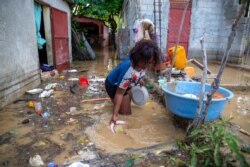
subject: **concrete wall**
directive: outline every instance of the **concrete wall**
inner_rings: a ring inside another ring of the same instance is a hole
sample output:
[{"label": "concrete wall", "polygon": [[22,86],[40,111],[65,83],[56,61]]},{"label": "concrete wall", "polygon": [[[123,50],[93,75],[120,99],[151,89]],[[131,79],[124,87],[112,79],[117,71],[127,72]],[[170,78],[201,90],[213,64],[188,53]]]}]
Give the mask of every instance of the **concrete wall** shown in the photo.
[{"label": "concrete wall", "polygon": [[[199,40],[201,36],[205,33],[205,46],[207,50],[208,59],[214,59],[221,60],[226,48],[227,43],[229,34],[231,30],[231,26],[237,14],[238,4],[238,0],[209,0],[203,1],[197,0],[193,0],[192,3],[191,26],[190,38],[189,43],[189,54],[190,58],[193,57],[201,57],[201,48]],[[229,62],[241,63],[242,58],[243,46],[242,48],[243,42],[243,38],[244,28],[246,25],[246,18],[242,18],[241,23],[237,29],[237,33],[233,43],[232,48],[230,54]]]},{"label": "concrete wall", "polygon": [[[134,40],[134,34],[132,28],[133,30],[134,22],[138,19],[149,19],[154,22],[154,1],[152,0],[134,0],[132,1],[128,0],[124,0],[123,5],[122,13],[123,15],[123,24],[121,29],[119,30],[118,35],[118,56],[122,59],[127,56],[128,51],[134,46],[133,38]],[[166,51],[167,35],[168,18],[169,8],[169,1],[167,0],[161,0],[162,5],[161,6],[161,25],[160,27],[158,20],[157,22],[156,20],[156,27],[157,39],[159,47],[161,46],[162,53],[165,55]],[[161,26],[161,37],[161,39],[159,35],[160,29]],[[158,14],[156,19],[160,19],[159,18]]]},{"label": "concrete wall", "polygon": [[36,38],[35,22],[34,13],[34,0],[27,0],[23,1],[17,0],[12,0],[10,1],[1,1],[0,6],[0,60],[0,68],[1,66],[0,75],[0,108],[12,101],[16,98],[23,94],[27,89],[32,88],[40,84],[40,80],[38,60],[38,52]]},{"label": "concrete wall", "polygon": [[50,7],[46,6],[43,6],[43,12],[44,26],[46,43],[44,44],[46,44],[47,56],[48,64],[50,65],[54,65],[53,55],[52,38],[51,33],[52,35],[51,28],[51,20],[50,15],[51,15],[50,11]]},{"label": "concrete wall", "polygon": [[68,29],[69,45],[70,62],[72,62],[72,52],[71,37],[71,18],[69,5],[65,2],[67,1],[61,0],[40,0],[37,2],[43,2],[49,4],[50,6],[62,11],[66,12],[68,17]]}]

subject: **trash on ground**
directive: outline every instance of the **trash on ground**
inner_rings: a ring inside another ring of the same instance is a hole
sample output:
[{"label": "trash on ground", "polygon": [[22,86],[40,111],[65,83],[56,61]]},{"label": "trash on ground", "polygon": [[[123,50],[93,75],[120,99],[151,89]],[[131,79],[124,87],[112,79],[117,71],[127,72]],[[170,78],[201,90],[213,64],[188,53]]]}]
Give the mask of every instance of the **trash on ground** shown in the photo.
[{"label": "trash on ground", "polygon": [[74,112],[78,109],[76,107],[70,107],[70,112]]},{"label": "trash on ground", "polygon": [[40,88],[35,88],[37,89],[33,89],[26,91],[26,93],[34,95],[34,94],[38,94],[42,92],[44,90]]},{"label": "trash on ground", "polygon": [[88,81],[92,82],[105,82],[105,78],[93,78]]},{"label": "trash on ground", "polygon": [[67,167],[91,167],[89,165],[84,163],[79,162],[75,162],[70,165]]},{"label": "trash on ground", "polygon": [[60,75],[59,77],[60,79],[64,79],[64,75]]},{"label": "trash on ground", "polygon": [[67,70],[67,72],[72,73],[79,72],[75,69],[70,69],[72,70]]},{"label": "trash on ground", "polygon": [[44,82],[45,81],[53,77],[57,77],[59,75],[57,70],[53,69],[55,70],[45,72],[41,72],[41,78]]},{"label": "trash on ground", "polygon": [[57,85],[57,83],[50,83],[45,87],[45,91],[46,90],[54,89]]},{"label": "trash on ground", "polygon": [[42,113],[42,106],[41,102],[36,102],[35,105],[35,112],[39,115],[43,114]]},{"label": "trash on ground", "polygon": [[88,99],[80,101],[82,102],[89,102],[102,101],[109,101],[111,99],[109,98],[97,98],[95,99]]},{"label": "trash on ground", "polygon": [[48,163],[47,167],[59,167],[58,164],[54,163],[56,162],[51,162],[49,163]]},{"label": "trash on ground", "polygon": [[42,92],[42,93],[38,96],[42,98],[49,97],[53,94],[54,90],[52,89],[51,89],[47,91],[46,90]]},{"label": "trash on ground", "polygon": [[33,108],[35,107],[35,103],[37,102],[34,101],[28,101],[28,105],[27,103],[28,107]]},{"label": "trash on ground", "polygon": [[50,117],[51,114],[50,113],[46,111],[47,112],[44,112],[40,115],[44,118],[46,118]]},{"label": "trash on ground", "polygon": [[78,120],[73,118],[71,118],[67,121],[68,125],[70,123],[78,122]]},{"label": "trash on ground", "polygon": [[26,119],[22,121],[22,124],[26,124],[30,122],[30,120],[28,119]]},{"label": "trash on ground", "polygon": [[88,78],[84,77],[80,77],[79,81],[80,85],[84,86],[88,86],[89,85],[89,81]]},{"label": "trash on ground", "polygon": [[42,64],[41,63],[40,68],[42,71],[43,72],[51,71],[54,70],[54,66],[46,64]]},{"label": "trash on ground", "polygon": [[44,165],[44,163],[41,157],[39,156],[41,155],[36,155],[32,157],[30,157],[29,162],[30,165],[34,167],[39,167]]},{"label": "trash on ground", "polygon": [[79,78],[68,78],[69,81],[79,81]]}]

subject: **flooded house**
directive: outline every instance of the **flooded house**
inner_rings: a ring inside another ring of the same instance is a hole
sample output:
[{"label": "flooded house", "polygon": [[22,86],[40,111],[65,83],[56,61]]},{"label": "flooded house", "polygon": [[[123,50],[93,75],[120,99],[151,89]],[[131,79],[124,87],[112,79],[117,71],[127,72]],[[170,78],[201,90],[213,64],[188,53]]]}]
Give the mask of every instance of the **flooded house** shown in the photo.
[{"label": "flooded house", "polygon": [[27,0],[25,1],[14,0],[10,1],[2,1],[0,5],[0,56],[1,60],[0,81],[0,108],[14,100],[21,95],[27,90],[35,87],[39,85],[41,81],[40,78],[40,64],[47,64],[53,66],[60,71],[66,68],[69,68],[72,56],[71,51],[71,29],[70,8],[68,3],[63,0]]},{"label": "flooded house", "polygon": [[87,39],[91,46],[105,47],[109,45],[109,28],[105,25],[104,21],[99,20],[82,16],[80,17],[73,17],[72,20],[74,22],[80,23],[81,26],[84,27],[84,33]]},{"label": "flooded house", "polygon": [[[192,0],[188,1],[180,0],[143,0],[145,1],[140,0],[134,1],[124,0],[122,9],[123,23],[122,28],[119,32],[119,41],[121,45],[119,51],[119,56],[122,58],[127,49],[134,45],[133,40],[135,36],[133,30],[136,20],[149,19],[155,24],[156,40],[164,56],[168,56],[166,50],[173,46],[175,47],[180,27],[182,28],[179,41],[179,45],[184,46],[188,58],[201,58],[201,53],[200,38],[204,33],[205,37],[205,43],[207,51],[208,59],[217,60],[221,60],[225,50],[231,26],[237,14],[238,8],[240,1],[236,0],[226,0],[218,1],[212,0],[202,1]],[[230,54],[229,62],[239,64],[250,65],[249,42],[249,29],[250,25],[249,12],[249,7],[247,6],[244,16],[241,19],[237,29],[236,35]],[[181,26],[181,22],[184,15],[183,25]]]}]

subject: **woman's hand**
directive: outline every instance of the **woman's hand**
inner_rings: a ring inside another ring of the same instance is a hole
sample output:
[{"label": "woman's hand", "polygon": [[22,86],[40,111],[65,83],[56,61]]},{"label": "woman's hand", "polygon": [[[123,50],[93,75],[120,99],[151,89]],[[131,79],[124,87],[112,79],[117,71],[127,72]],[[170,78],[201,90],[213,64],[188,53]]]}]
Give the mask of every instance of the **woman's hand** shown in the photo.
[{"label": "woman's hand", "polygon": [[112,123],[116,124],[117,116],[114,115],[113,114],[109,123],[110,126]]},{"label": "woman's hand", "polygon": [[122,125],[126,124],[126,122],[121,120],[117,120],[117,118],[113,115],[110,121],[109,126],[109,127],[112,132],[112,133],[116,133],[115,130],[115,126],[118,125]]},{"label": "woman's hand", "polygon": [[144,80],[141,79],[139,83],[141,87],[145,85],[145,84]]}]

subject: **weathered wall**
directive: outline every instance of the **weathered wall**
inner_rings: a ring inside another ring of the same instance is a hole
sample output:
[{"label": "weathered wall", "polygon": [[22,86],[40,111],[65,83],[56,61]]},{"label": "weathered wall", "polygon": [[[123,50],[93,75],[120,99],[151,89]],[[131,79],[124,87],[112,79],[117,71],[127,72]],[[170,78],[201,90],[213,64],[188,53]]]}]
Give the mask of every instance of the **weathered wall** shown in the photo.
[{"label": "weathered wall", "polygon": [[[168,0],[159,0],[155,0],[156,2],[157,3],[161,3],[161,10],[157,9],[159,7],[156,7],[156,14],[154,19],[154,1],[152,0],[140,0],[142,18],[147,18],[153,21],[156,20],[156,34],[158,46],[159,46],[162,52],[164,58],[166,55],[167,36],[168,19],[169,8],[169,4],[170,5]],[[160,11],[160,15],[159,13]]]},{"label": "weathered wall", "polygon": [[[0,73],[0,108],[14,100],[22,95],[27,90],[35,87],[40,84],[40,76],[38,50],[37,46],[35,25],[34,6],[34,0],[27,0],[23,1],[17,0],[12,0],[10,1],[1,1],[0,6],[0,60],[1,60],[0,64],[1,68]],[[68,16],[69,25],[69,41],[71,41],[71,35],[70,26],[71,28],[70,10],[68,5],[65,1],[61,0],[42,0],[39,2],[44,2],[51,6],[63,11],[67,12]],[[70,59],[72,59],[71,48],[71,42],[69,42]],[[44,16],[48,19],[48,15]]]},{"label": "weathered wall", "polygon": [[[123,5],[123,19],[124,23],[118,34],[118,53],[119,57],[122,59],[127,56],[127,54],[132,47],[134,46],[134,42],[133,41],[134,37],[133,28],[135,20],[140,19],[149,19],[154,22],[154,1],[152,0],[135,0],[131,1],[127,0],[124,0]],[[161,21],[161,25],[160,26],[159,21],[156,21],[156,29],[158,45],[161,46],[162,53],[165,55],[167,36],[168,15],[169,9],[169,1],[167,0],[161,0],[162,5],[161,6],[161,10],[162,12],[160,17]],[[156,15],[156,19],[158,20],[160,16]],[[159,34],[161,28],[161,39],[159,35]]]},{"label": "weathered wall", "polygon": [[[189,47],[189,54],[190,58],[193,57],[201,57],[201,48],[199,40],[203,33],[205,33],[205,46],[207,50],[208,59],[215,59],[220,60],[222,57],[226,48],[228,37],[231,30],[231,26],[237,14],[238,4],[238,0],[209,0],[203,1],[197,0],[193,0],[192,4],[191,27]],[[230,54],[229,62],[241,63],[242,59],[243,46],[243,36],[246,18],[242,18],[241,23],[237,29],[237,33],[233,43],[232,48]]]},{"label": "weathered wall", "polygon": [[54,65],[53,55],[52,38],[51,33],[52,35],[51,28],[51,20],[50,15],[51,15],[50,11],[50,7],[47,6],[43,6],[43,12],[44,26],[45,34],[46,44],[45,42],[46,46],[47,56],[48,64],[50,65]]},{"label": "weathered wall", "polygon": [[40,84],[40,80],[38,60],[38,53],[36,39],[35,23],[34,12],[34,0],[27,0],[23,1],[17,0],[12,0],[10,1],[1,1],[0,6],[0,60],[0,68],[1,66],[0,75],[0,108],[12,101],[16,98],[23,94],[27,89],[34,87]]},{"label": "weathered wall", "polygon": [[69,5],[65,2],[67,1],[61,0],[40,0],[38,1],[43,2],[49,4],[50,6],[62,11],[66,12],[68,17],[68,29],[69,45],[70,62],[72,62],[72,53],[71,38],[71,18]]}]

